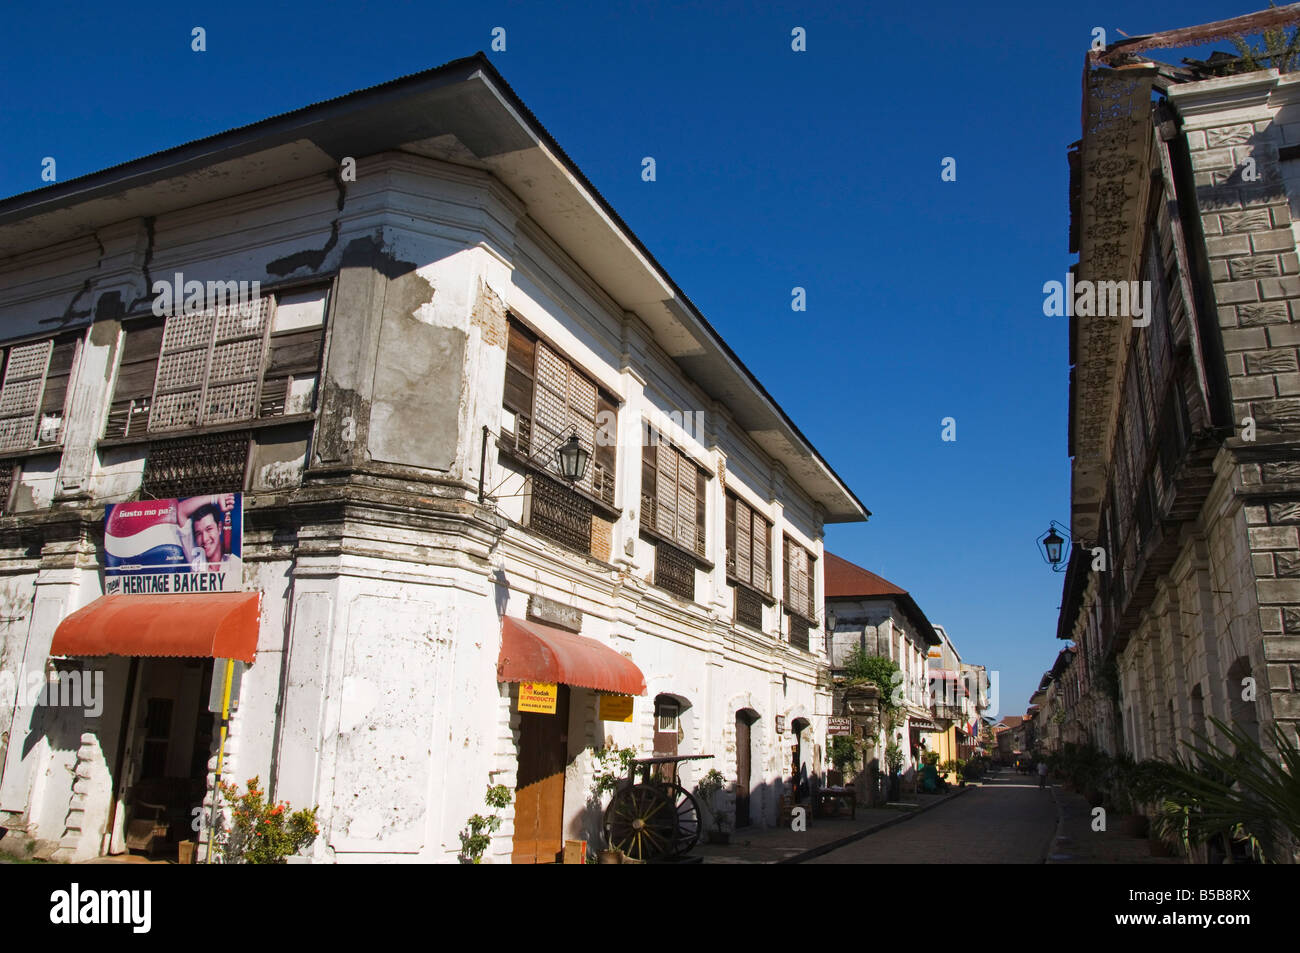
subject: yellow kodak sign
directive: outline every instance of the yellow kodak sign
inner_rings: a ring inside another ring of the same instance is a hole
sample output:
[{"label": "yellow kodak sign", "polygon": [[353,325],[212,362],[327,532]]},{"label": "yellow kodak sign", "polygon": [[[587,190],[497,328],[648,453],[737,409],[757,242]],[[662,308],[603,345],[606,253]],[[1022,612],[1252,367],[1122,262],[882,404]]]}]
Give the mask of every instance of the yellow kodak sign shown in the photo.
[{"label": "yellow kodak sign", "polygon": [[633,706],[633,697],[626,695],[607,695],[600,695],[599,712],[601,720],[628,723],[632,722]]},{"label": "yellow kodak sign", "polygon": [[557,706],[557,683],[522,682],[519,689],[518,708],[519,712],[527,712],[549,714],[555,714]]}]

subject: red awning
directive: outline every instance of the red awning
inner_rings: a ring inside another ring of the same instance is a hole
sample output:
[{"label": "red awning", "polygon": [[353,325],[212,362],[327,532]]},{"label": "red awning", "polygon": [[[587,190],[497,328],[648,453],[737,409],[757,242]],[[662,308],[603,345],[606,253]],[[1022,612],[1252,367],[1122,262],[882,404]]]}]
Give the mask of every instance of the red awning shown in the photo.
[{"label": "red awning", "polygon": [[107,595],[68,616],[57,627],[49,653],[54,656],[97,656],[192,657],[232,658],[252,664],[256,650],[259,622],[259,592],[168,595]]},{"label": "red awning", "polygon": [[507,616],[503,618],[501,649],[498,662],[498,680],[502,682],[534,681],[556,683],[627,695],[642,695],[646,689],[644,676],[632,661],[600,642],[547,625]]}]

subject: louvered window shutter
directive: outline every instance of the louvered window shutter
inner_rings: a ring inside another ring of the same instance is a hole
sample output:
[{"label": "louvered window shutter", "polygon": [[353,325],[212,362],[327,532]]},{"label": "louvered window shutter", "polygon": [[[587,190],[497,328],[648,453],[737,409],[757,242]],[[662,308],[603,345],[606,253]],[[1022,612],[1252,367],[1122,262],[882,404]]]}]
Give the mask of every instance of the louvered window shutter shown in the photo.
[{"label": "louvered window shutter", "polygon": [[678,458],[678,501],[676,541],[689,551],[696,551],[696,474],[695,467],[683,457]]},{"label": "louvered window shutter", "polygon": [[[595,447],[595,418],[597,402],[597,391],[594,385],[584,377],[570,368],[568,384],[568,421],[573,427],[581,444],[591,454]],[[589,494],[593,494],[594,457],[589,462],[582,478],[576,485]]]},{"label": "louvered window shutter", "polygon": [[752,523],[752,584],[766,593],[770,593],[771,587],[768,569],[767,544],[768,522],[757,514],[753,514]]},{"label": "louvered window shutter", "polygon": [[750,508],[744,503],[737,500],[736,505],[736,565],[735,574],[742,582],[752,583],[752,538],[751,522],[752,518]]},{"label": "louvered window shutter", "polygon": [[10,350],[0,393],[0,450],[27,449],[34,441],[45,380],[53,345],[52,339],[14,347]]},{"label": "louvered window shutter", "polygon": [[657,484],[658,506],[656,532],[669,539],[677,539],[678,463],[678,457],[673,448],[661,444],[658,448],[657,456],[658,474]]},{"label": "louvered window shutter", "polygon": [[533,424],[533,440],[530,453],[553,452],[559,445],[558,437],[568,423],[567,405],[569,381],[569,365],[546,345],[539,341],[536,347],[536,373],[534,393]]}]

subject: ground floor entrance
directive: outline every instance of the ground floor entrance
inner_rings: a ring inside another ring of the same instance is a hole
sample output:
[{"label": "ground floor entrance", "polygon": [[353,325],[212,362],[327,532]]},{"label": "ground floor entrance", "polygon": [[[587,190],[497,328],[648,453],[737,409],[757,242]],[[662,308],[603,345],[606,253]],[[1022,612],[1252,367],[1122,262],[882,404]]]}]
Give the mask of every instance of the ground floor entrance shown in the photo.
[{"label": "ground floor entrance", "polygon": [[518,774],[515,798],[515,815],[512,864],[556,863],[562,853],[563,839],[565,770],[568,764],[569,687],[561,684],[556,687],[556,704],[554,713],[521,712],[519,717]]},{"label": "ground floor entrance", "polygon": [[194,845],[207,786],[208,764],[216,728],[216,717],[207,710],[214,663],[212,658],[131,658],[128,679],[130,687],[121,714],[121,732],[113,777],[117,780],[110,825],[113,835],[108,854],[132,853],[159,859],[180,859],[183,844]]}]

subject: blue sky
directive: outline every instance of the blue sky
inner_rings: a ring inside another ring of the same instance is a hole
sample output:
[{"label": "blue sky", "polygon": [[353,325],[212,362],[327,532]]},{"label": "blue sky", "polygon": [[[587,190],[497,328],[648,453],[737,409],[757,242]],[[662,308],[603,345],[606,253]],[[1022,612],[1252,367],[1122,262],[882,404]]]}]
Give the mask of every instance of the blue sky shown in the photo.
[{"label": "blue sky", "polygon": [[[928,4],[660,4],[614,9],[562,4],[288,3],[138,3],[129,15],[114,5],[25,4],[8,8],[0,41],[3,81],[0,114],[0,196],[40,188],[41,159],[53,155],[62,180],[483,50],[543,123],[874,514],[869,523],[830,527],[827,546],[909,590],[932,620],[946,625],[964,658],[1000,672],[1001,714],[1019,713],[1062,644],[1054,639],[1061,580],[1041,560],[1034,541],[1052,519],[1068,522],[1066,319],[1044,317],[1042,285],[1069,267],[1066,146],[1080,136],[1081,68],[1094,26],[1104,27],[1110,40],[1240,15],[1265,6],[1263,0],[989,5],[943,0]],[[807,313],[791,312],[792,287],[807,289]],[[640,180],[642,157],[656,158],[657,182]],[[941,419],[956,418],[957,441],[941,442]],[[957,181],[941,182],[941,160],[957,159]],[[206,53],[190,50],[195,25],[206,29]],[[807,32],[807,52],[791,51],[791,29]],[[506,51],[490,52],[494,27],[506,29]]]}]

